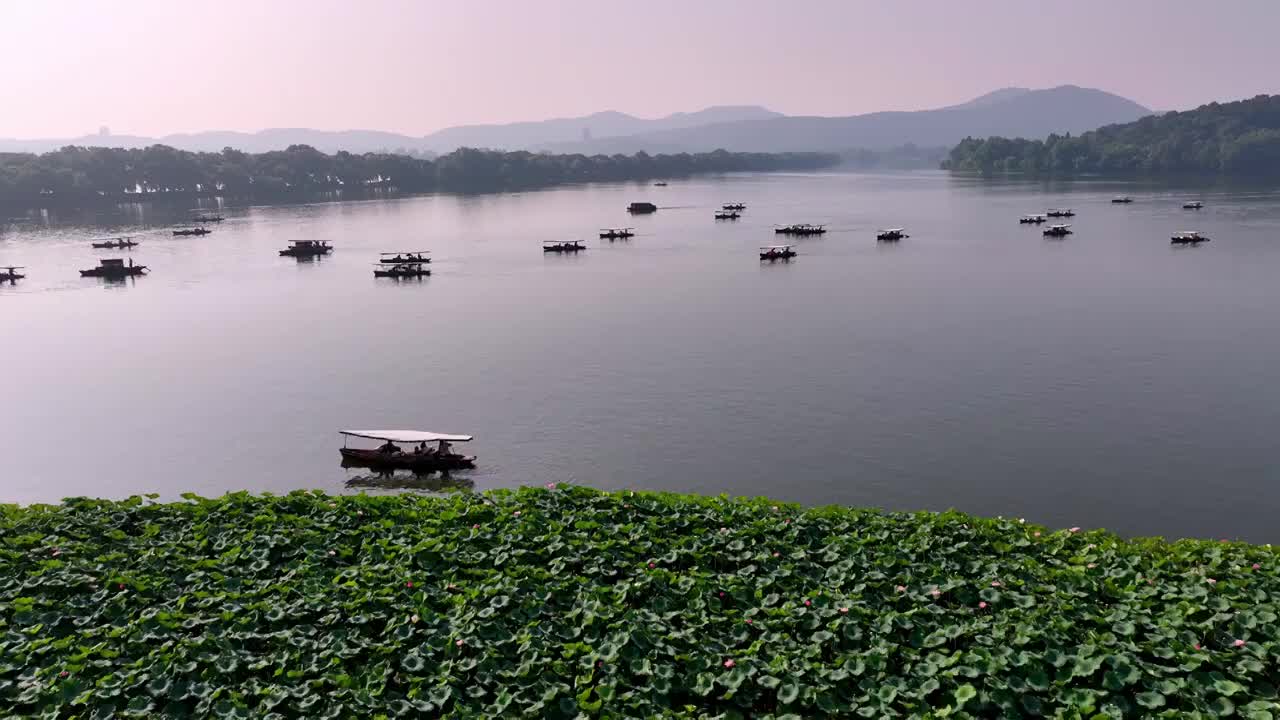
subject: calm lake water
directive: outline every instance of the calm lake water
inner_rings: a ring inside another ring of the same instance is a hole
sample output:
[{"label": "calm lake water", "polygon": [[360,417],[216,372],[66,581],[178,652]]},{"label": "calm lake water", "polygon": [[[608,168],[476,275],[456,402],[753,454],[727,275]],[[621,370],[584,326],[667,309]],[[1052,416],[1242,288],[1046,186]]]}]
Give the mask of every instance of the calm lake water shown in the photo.
[{"label": "calm lake water", "polygon": [[[932,173],[745,175],[648,185],[589,186],[513,194],[223,209],[228,219],[205,238],[173,238],[167,228],[183,212],[137,205],[91,216],[41,216],[0,229],[0,264],[27,265],[28,279],[0,289],[4,409],[0,417],[0,502],[49,502],[70,496],[349,489],[371,478],[338,466],[341,428],[412,428],[475,434],[479,468],[455,477],[481,489],[560,480],[602,487],[767,495],[791,501],[1014,515],[1057,526],[1103,526],[1123,533],[1280,540],[1280,195],[1274,188],[1169,188],[1111,182],[1042,183],[965,179]],[[76,273],[120,252],[90,250],[88,239],[123,232],[143,235],[131,256],[154,271],[133,283],[109,285]],[[371,266],[380,250],[434,250],[433,276],[417,283],[374,279]],[[789,263],[761,264],[756,247],[777,242],[773,223],[827,223],[827,236],[796,241],[799,257]],[[1054,206],[1073,206],[1075,235],[1055,242],[1016,218]],[[298,263],[275,252],[296,238],[330,238],[338,250],[317,263]],[[540,240],[591,238],[580,256],[543,255]],[[1171,248],[1168,236],[1184,228],[1204,231],[1215,240],[1197,248]],[[611,243],[594,239],[596,227],[636,225],[637,238]],[[711,210],[733,200],[749,205],[741,221],[715,222]],[[896,245],[876,244],[875,228],[903,225],[912,237]],[[652,216],[629,217],[624,206],[649,199],[663,208]],[[1206,202],[1199,213],[1179,207],[1191,197]],[[1115,194],[1134,195],[1132,205],[1111,205]]]}]

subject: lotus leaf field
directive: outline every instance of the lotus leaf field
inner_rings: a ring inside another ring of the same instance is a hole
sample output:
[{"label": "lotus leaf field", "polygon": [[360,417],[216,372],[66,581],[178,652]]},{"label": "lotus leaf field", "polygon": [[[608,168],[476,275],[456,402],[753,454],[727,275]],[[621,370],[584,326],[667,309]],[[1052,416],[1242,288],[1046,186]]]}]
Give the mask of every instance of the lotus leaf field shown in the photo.
[{"label": "lotus leaf field", "polygon": [[956,513],[899,514],[834,507],[808,509],[766,501],[552,487],[447,496],[332,496],[304,491],[280,497],[239,494],[178,502],[70,500],[59,506],[0,507],[0,716],[64,718],[685,717],[1280,717],[1280,579],[1278,554],[1269,547],[1214,541],[1123,540],[1102,531],[1052,530],[1010,519],[983,519]]}]

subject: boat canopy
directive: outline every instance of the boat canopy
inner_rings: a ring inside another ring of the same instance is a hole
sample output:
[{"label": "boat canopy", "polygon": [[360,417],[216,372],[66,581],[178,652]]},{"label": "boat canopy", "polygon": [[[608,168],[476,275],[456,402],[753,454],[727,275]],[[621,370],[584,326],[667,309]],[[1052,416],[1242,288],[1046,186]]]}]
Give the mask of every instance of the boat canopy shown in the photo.
[{"label": "boat canopy", "polygon": [[899,233],[904,232],[905,228],[886,228],[877,231],[883,233]]},{"label": "boat canopy", "polygon": [[1200,231],[1180,231],[1176,233],[1178,236],[1189,237],[1193,237],[1202,235]]},{"label": "boat canopy", "polygon": [[431,250],[417,250],[415,251],[407,251],[385,252],[379,254],[383,256],[411,255],[418,254],[416,255],[429,254]]},{"label": "boat canopy", "polygon": [[1055,224],[1050,226],[1050,229],[1064,229],[1072,227],[1072,225],[1068,224]]},{"label": "boat canopy", "polygon": [[789,249],[793,247],[792,245],[773,245],[769,246],[761,246],[760,249],[763,250],[782,250]]},{"label": "boat canopy", "polygon": [[340,434],[348,436],[368,439],[411,444],[415,443],[444,441],[451,442],[470,442],[474,436],[464,435],[446,434],[433,432],[409,430],[341,430]]}]

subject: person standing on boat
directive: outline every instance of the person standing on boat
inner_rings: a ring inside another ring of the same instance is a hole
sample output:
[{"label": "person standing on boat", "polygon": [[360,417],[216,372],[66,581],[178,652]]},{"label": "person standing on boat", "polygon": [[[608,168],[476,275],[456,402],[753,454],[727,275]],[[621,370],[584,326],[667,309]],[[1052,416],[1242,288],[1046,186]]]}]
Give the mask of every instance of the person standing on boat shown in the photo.
[{"label": "person standing on boat", "polygon": [[386,443],[378,448],[380,452],[387,454],[393,454],[399,452],[399,448],[395,443],[391,441],[387,441]]},{"label": "person standing on boat", "polygon": [[437,455],[441,457],[445,457],[449,455],[449,451],[451,446],[449,442],[445,440],[440,440],[437,451]]}]

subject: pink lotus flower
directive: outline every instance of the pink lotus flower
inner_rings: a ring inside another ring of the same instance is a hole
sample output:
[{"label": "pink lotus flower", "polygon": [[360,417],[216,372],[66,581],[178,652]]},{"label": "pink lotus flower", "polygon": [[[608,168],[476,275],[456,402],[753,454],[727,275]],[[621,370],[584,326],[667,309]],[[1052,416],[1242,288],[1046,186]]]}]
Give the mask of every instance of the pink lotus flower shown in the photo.
[{"label": "pink lotus flower", "polygon": [[993,580],[991,583],[991,587],[1001,587],[1001,582],[997,580]]},{"label": "pink lotus flower", "polygon": [[775,505],[771,507],[773,512],[777,512],[779,511],[779,507]]},{"label": "pink lotus flower", "polygon": [[518,517],[521,515],[521,511],[517,510],[512,514],[517,517]]},{"label": "pink lotus flower", "polygon": [[69,676],[69,672],[65,670],[64,670],[59,673],[59,677],[61,678],[65,678]]},{"label": "pink lotus flower", "polygon": [[979,610],[980,609],[986,609],[988,604],[984,601],[978,603]]},{"label": "pink lotus flower", "polygon": [[1096,563],[1089,563],[1085,566],[1089,569],[1093,569],[1096,568]]},{"label": "pink lotus flower", "polygon": [[806,607],[811,606],[811,601],[808,599],[804,599],[803,603]]},{"label": "pink lotus flower", "polygon": [[329,550],[328,553],[329,556],[334,556],[336,555],[336,551],[334,550]]},{"label": "pink lotus flower", "polygon": [[1193,645],[1194,650],[1200,651],[1202,649],[1200,644],[1198,643],[1197,643]]},{"label": "pink lotus flower", "polygon": [[455,641],[455,645],[459,647],[463,646],[464,642],[462,639],[459,639]]},{"label": "pink lotus flower", "polygon": [[930,592],[931,596],[936,599],[942,595],[941,591],[935,587]]},{"label": "pink lotus flower", "polygon": [[749,618],[748,617],[745,621],[745,623],[749,625],[753,624],[753,619]]},{"label": "pink lotus flower", "polygon": [[472,525],[472,529],[479,529],[480,525],[477,523]]},{"label": "pink lotus flower", "polygon": [[1206,578],[1206,582],[1209,584],[1216,584],[1217,580],[1213,578]]},{"label": "pink lotus flower", "polygon": [[363,516],[363,514],[364,514],[362,510],[359,510],[355,513],[359,516]]},{"label": "pink lotus flower", "polygon": [[1246,642],[1242,639],[1236,639],[1233,643],[1233,647],[1241,647],[1245,646]]},{"label": "pink lotus flower", "polygon": [[784,524],[788,524],[790,523],[790,519],[785,519],[784,522]]},{"label": "pink lotus flower", "polygon": [[1033,534],[1034,537],[1039,537],[1041,536],[1041,532],[1039,531],[1035,531]]},{"label": "pink lotus flower", "polygon": [[410,623],[416,624],[419,620],[419,615],[415,614],[410,617]]},{"label": "pink lotus flower", "polygon": [[1079,533],[1081,529],[1078,525],[1073,527],[1069,528],[1069,532],[1074,533]]},{"label": "pink lotus flower", "polygon": [[655,568],[655,564],[653,562],[651,562],[647,564],[650,569],[654,569]]},{"label": "pink lotus flower", "polygon": [[118,590],[123,590],[125,589],[125,585],[122,583],[118,584]]},{"label": "pink lotus flower", "polygon": [[733,659],[726,659],[723,664],[725,668],[733,668],[736,664]]},{"label": "pink lotus flower", "polygon": [[905,592],[907,588],[905,586],[901,585],[897,585],[896,587],[895,585],[895,591],[899,593],[901,593]]},{"label": "pink lotus flower", "polygon": [[557,483],[553,482],[545,483],[545,487],[548,489],[553,490],[557,488]]},{"label": "pink lotus flower", "polygon": [[414,586],[412,581],[408,581],[405,583],[405,587],[409,588],[413,588],[413,586]]},{"label": "pink lotus flower", "polygon": [[725,593],[722,591],[721,590],[718,594],[720,598],[724,598],[725,597]]},{"label": "pink lotus flower", "polygon": [[779,557],[780,557],[780,552],[776,552],[776,551],[772,553],[772,556],[776,558]]},{"label": "pink lotus flower", "polygon": [[840,607],[838,611],[842,614],[846,614],[849,612],[849,608],[845,607]]},{"label": "pink lotus flower", "polygon": [[456,590],[457,586],[453,583],[449,583],[446,587],[447,590]]},{"label": "pink lotus flower", "polygon": [[1261,565],[1257,563],[1252,564],[1252,569],[1256,571],[1261,569]]}]

